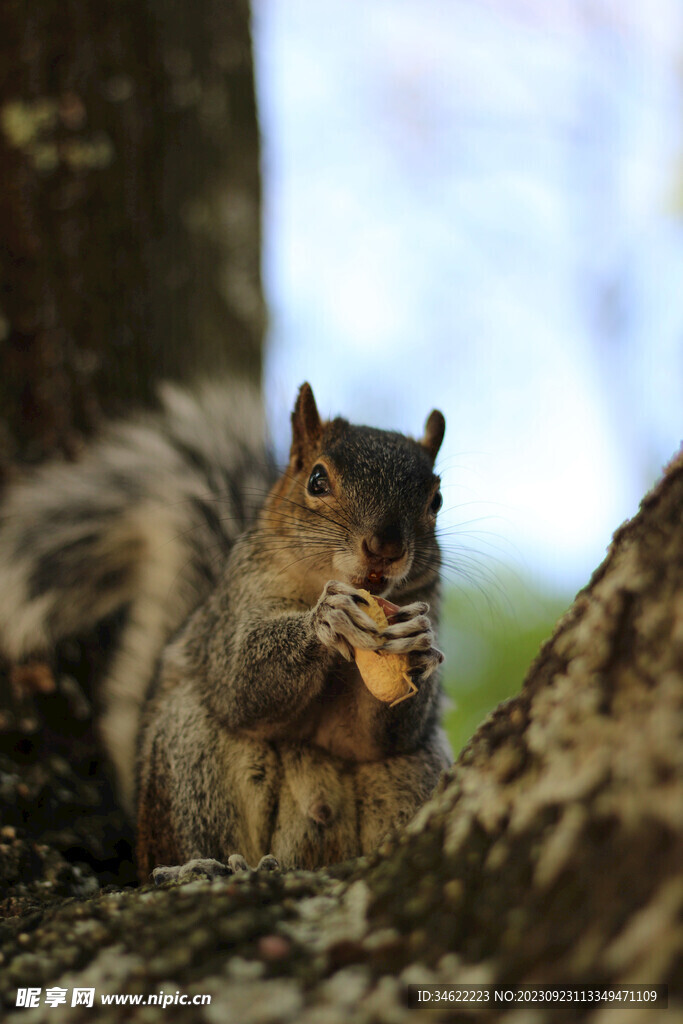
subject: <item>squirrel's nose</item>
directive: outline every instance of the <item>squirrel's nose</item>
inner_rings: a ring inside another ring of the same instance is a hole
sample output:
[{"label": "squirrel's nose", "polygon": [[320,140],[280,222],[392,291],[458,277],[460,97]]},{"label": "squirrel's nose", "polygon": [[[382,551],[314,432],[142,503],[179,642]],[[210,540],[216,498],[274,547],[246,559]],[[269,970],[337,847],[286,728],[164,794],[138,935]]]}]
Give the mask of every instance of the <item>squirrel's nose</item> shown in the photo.
[{"label": "squirrel's nose", "polygon": [[378,530],[369,537],[365,538],[363,542],[363,550],[367,557],[393,562],[401,558],[405,552],[405,547],[400,527],[392,524]]}]

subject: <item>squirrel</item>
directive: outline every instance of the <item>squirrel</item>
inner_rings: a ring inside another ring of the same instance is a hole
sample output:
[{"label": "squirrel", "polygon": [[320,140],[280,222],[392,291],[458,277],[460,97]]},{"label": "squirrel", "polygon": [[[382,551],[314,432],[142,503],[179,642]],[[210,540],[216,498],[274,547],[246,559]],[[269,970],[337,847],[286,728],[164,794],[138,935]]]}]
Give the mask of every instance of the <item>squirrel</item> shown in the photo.
[{"label": "squirrel", "polygon": [[[441,412],[431,411],[421,442],[398,433],[320,418],[310,384],[302,385],[294,407],[289,463],[279,476],[266,443],[260,398],[254,388],[235,385],[201,385],[192,393],[167,384],[160,389],[162,411],[111,427],[75,464],[47,464],[10,489],[0,509],[0,648],[12,661],[49,652],[62,637],[79,636],[117,611],[123,619],[101,687],[99,731],[112,766],[122,804],[136,820],[139,878],[163,881],[193,865],[210,874],[258,865],[312,869],[371,852],[426,801],[452,756],[439,722],[441,692],[437,670],[444,658],[436,646],[440,557],[435,525],[442,498],[434,464],[446,426]],[[354,648],[406,655],[415,695],[391,707],[368,691],[354,662]],[[401,606],[383,630],[367,615],[361,589]]]}]

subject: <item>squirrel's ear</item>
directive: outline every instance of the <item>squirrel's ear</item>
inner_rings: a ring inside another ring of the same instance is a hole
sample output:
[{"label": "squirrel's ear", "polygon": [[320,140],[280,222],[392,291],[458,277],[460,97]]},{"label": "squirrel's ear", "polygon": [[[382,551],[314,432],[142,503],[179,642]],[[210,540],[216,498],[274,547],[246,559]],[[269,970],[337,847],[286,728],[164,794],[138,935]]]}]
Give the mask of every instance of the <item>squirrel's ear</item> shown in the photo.
[{"label": "squirrel's ear", "polygon": [[296,460],[298,468],[302,466],[306,453],[314,447],[322,434],[322,425],[311,386],[306,382],[300,388],[295,406],[291,416],[292,424],[292,436],[291,457]]},{"label": "squirrel's ear", "polygon": [[421,442],[422,446],[426,449],[430,456],[433,464],[435,460],[443,439],[445,430],[445,419],[442,413],[438,410],[433,410],[430,414],[425,425],[425,432]]}]

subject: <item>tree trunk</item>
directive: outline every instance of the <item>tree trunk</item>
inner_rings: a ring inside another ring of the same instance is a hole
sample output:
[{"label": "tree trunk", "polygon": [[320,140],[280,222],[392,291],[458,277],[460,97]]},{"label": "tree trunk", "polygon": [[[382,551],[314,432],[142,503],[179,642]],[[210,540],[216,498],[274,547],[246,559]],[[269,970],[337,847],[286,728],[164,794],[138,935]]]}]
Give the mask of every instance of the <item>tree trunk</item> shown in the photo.
[{"label": "tree trunk", "polygon": [[102,412],[116,412],[128,404],[149,402],[159,377],[181,380],[226,371],[259,379],[264,316],[259,267],[259,152],[247,0],[116,0],[3,0],[0,9],[0,338],[2,361],[0,396],[5,433],[5,458],[39,459],[58,450],[72,454],[82,433],[92,430]]},{"label": "tree trunk", "polygon": [[[260,205],[259,148],[248,0],[0,0],[0,483],[16,461],[36,462],[50,455],[77,457],[83,436],[94,430],[103,416],[153,401],[155,384],[163,377],[190,383],[196,377],[232,374],[259,381],[265,316],[260,280]],[[44,665],[0,672],[0,827],[0,887],[0,917],[26,907],[47,893],[81,895],[94,887],[93,864],[100,880],[125,881],[132,876],[128,831],[100,768],[92,727],[90,681],[103,668],[101,635],[56,652],[61,682],[57,691]]]},{"label": "tree trunk", "polygon": [[465,963],[486,964],[487,979],[504,982],[673,983],[683,1007],[683,534],[683,451],[669,468],[664,480],[643,502],[639,514],[616,532],[609,554],[532,664],[521,693],[498,707],[478,731],[430,805],[423,810],[386,861],[373,866],[366,879],[373,896],[370,915],[374,927],[394,927],[410,932],[415,958],[432,965],[449,949]]},{"label": "tree trunk", "polygon": [[[4,923],[5,964],[0,990],[13,1006],[17,986],[58,986],[95,985],[97,993],[209,994],[211,1007],[171,1005],[157,1019],[247,1021],[253,1024],[317,1024],[321,1021],[393,1022],[444,1019],[437,1011],[408,1009],[407,984],[591,985],[668,984],[669,1021],[683,1016],[683,452],[632,520],[617,532],[607,558],[533,663],[521,693],[500,706],[481,727],[435,795],[408,828],[371,859],[321,872],[245,876],[154,891],[118,892]],[[568,1011],[537,1004],[520,1010],[510,1021],[615,1020],[613,1006],[581,1003]],[[89,1012],[47,1008],[37,1011],[33,1021],[85,1020]],[[492,1020],[501,1015],[497,1009],[453,1010],[444,1011],[449,1020]],[[154,1012],[128,1009],[107,1019],[156,1019]],[[653,1011],[645,1006],[627,1019],[651,1021]]]}]

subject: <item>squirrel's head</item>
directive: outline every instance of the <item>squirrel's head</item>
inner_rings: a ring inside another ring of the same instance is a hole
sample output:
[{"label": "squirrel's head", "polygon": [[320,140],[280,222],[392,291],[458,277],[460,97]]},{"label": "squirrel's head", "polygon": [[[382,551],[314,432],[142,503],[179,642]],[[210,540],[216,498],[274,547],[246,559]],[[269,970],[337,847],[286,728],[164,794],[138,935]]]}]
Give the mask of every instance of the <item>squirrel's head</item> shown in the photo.
[{"label": "squirrel's head", "polygon": [[288,470],[274,495],[283,519],[291,517],[290,528],[283,527],[288,536],[299,541],[302,571],[315,577],[315,586],[336,578],[384,597],[397,590],[430,583],[438,574],[440,559],[435,533],[436,516],[441,505],[440,480],[433,467],[445,432],[444,416],[436,409],[428,416],[423,437],[418,441],[399,433],[351,424],[340,418],[322,421],[309,383],[302,385],[292,414],[292,440]]}]

